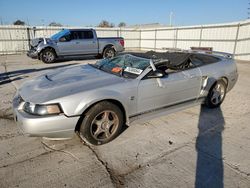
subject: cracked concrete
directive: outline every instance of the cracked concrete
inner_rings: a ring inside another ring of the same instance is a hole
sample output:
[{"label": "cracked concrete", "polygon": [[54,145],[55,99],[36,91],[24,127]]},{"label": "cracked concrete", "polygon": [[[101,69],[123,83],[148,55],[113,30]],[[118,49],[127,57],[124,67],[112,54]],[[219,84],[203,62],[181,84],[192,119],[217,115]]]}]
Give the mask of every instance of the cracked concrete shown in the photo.
[{"label": "cracked concrete", "polygon": [[[250,149],[249,123],[250,119],[250,84],[250,69],[249,62],[238,62],[239,80],[236,86],[227,96],[221,108],[213,110],[198,106],[129,127],[116,139],[107,145],[93,146],[83,142],[76,136],[70,140],[60,141],[51,141],[40,138],[34,138],[23,136],[11,118],[11,100],[16,88],[20,86],[26,79],[43,73],[52,69],[73,64],[94,62],[96,60],[75,60],[47,65],[36,60],[32,60],[22,55],[17,56],[0,56],[0,141],[1,148],[0,153],[0,187],[111,187],[241,187],[250,187],[250,161],[249,157]],[[8,73],[8,78],[6,76],[4,64]]]},{"label": "cracked concrete", "polygon": [[106,170],[109,174],[109,176],[114,186],[118,188],[123,187],[124,183],[123,177],[115,172],[114,169],[110,168],[107,162],[103,161],[97,153],[93,146],[89,144],[88,143],[83,141],[83,144],[87,146],[93,153],[98,161],[104,166]]}]

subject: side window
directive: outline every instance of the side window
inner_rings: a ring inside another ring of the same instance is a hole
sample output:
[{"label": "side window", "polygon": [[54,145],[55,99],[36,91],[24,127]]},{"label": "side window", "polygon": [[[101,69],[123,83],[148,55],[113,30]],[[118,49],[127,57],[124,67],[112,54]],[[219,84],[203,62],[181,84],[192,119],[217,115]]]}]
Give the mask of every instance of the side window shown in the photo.
[{"label": "side window", "polygon": [[78,40],[79,39],[92,39],[93,37],[93,32],[91,31],[77,31]]},{"label": "side window", "polygon": [[66,40],[66,41],[70,41],[72,38],[71,39],[71,34],[69,33],[64,36]]},{"label": "side window", "polygon": [[79,32],[77,31],[72,31],[71,33],[71,37],[74,41],[75,40],[79,39]]},{"label": "side window", "polygon": [[71,34],[69,33],[67,34],[66,34],[58,39],[60,40],[58,41],[63,42],[69,41],[73,38],[71,38]]},{"label": "side window", "polygon": [[80,39],[92,39],[94,38],[93,33],[92,31],[71,31],[71,39],[75,40]]},{"label": "side window", "polygon": [[93,32],[91,31],[84,31],[83,34],[83,38],[86,39],[93,39]]}]

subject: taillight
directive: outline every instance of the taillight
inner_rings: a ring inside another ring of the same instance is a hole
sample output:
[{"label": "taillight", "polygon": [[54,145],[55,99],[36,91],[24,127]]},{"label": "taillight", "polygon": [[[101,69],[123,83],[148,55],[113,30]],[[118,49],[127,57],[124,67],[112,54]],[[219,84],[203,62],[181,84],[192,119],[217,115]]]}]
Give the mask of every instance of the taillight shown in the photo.
[{"label": "taillight", "polygon": [[120,39],[119,41],[122,46],[124,47],[124,39]]}]

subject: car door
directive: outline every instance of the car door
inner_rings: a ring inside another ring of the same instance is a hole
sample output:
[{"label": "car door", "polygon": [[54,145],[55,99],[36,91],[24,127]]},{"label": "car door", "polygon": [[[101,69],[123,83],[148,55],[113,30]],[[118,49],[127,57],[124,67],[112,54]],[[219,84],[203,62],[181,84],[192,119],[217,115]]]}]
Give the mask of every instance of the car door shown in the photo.
[{"label": "car door", "polygon": [[97,39],[94,37],[93,32],[92,30],[82,30],[84,31],[80,31],[79,35],[80,33],[79,48],[80,54],[97,54],[98,52],[98,46]]},{"label": "car door", "polygon": [[78,50],[79,46],[78,48],[78,36],[76,32],[75,31],[71,32],[65,36],[61,37],[57,43],[58,51],[59,51],[59,55],[77,55],[79,53]]},{"label": "car door", "polygon": [[[177,72],[170,73],[162,78],[147,78],[141,80],[138,86],[137,109],[138,113],[141,113],[157,109],[186,101],[192,100],[197,98],[199,94],[201,86],[201,74],[198,67],[186,70]],[[160,87],[159,81],[162,85]]]}]

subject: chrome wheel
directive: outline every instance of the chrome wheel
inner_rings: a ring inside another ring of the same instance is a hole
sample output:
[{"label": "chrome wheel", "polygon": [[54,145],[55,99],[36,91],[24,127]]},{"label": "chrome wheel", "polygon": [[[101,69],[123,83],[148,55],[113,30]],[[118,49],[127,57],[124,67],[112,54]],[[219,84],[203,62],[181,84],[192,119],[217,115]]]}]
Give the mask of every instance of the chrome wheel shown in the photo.
[{"label": "chrome wheel", "polygon": [[46,51],[43,55],[44,60],[47,62],[52,62],[54,59],[54,54],[50,51]]},{"label": "chrome wheel", "polygon": [[112,111],[103,111],[97,115],[93,120],[90,127],[91,134],[93,137],[94,138],[99,141],[104,141],[108,139],[114,135],[119,125],[119,121],[118,117],[116,113]]},{"label": "chrome wheel", "polygon": [[218,82],[215,86],[212,91],[211,102],[214,105],[216,105],[222,102],[225,96],[225,89],[226,89],[224,85],[219,82]]},{"label": "chrome wheel", "polygon": [[41,52],[40,59],[45,63],[53,63],[56,57],[56,56],[55,52],[51,49],[45,49],[45,50]]},{"label": "chrome wheel", "polygon": [[116,105],[110,102],[106,101],[101,101],[90,108],[84,115],[84,117],[80,127],[80,135],[85,138],[88,142],[95,145],[99,145],[107,143],[111,141],[115,138],[121,133],[123,125],[124,125],[124,117],[122,112],[120,108]]}]

